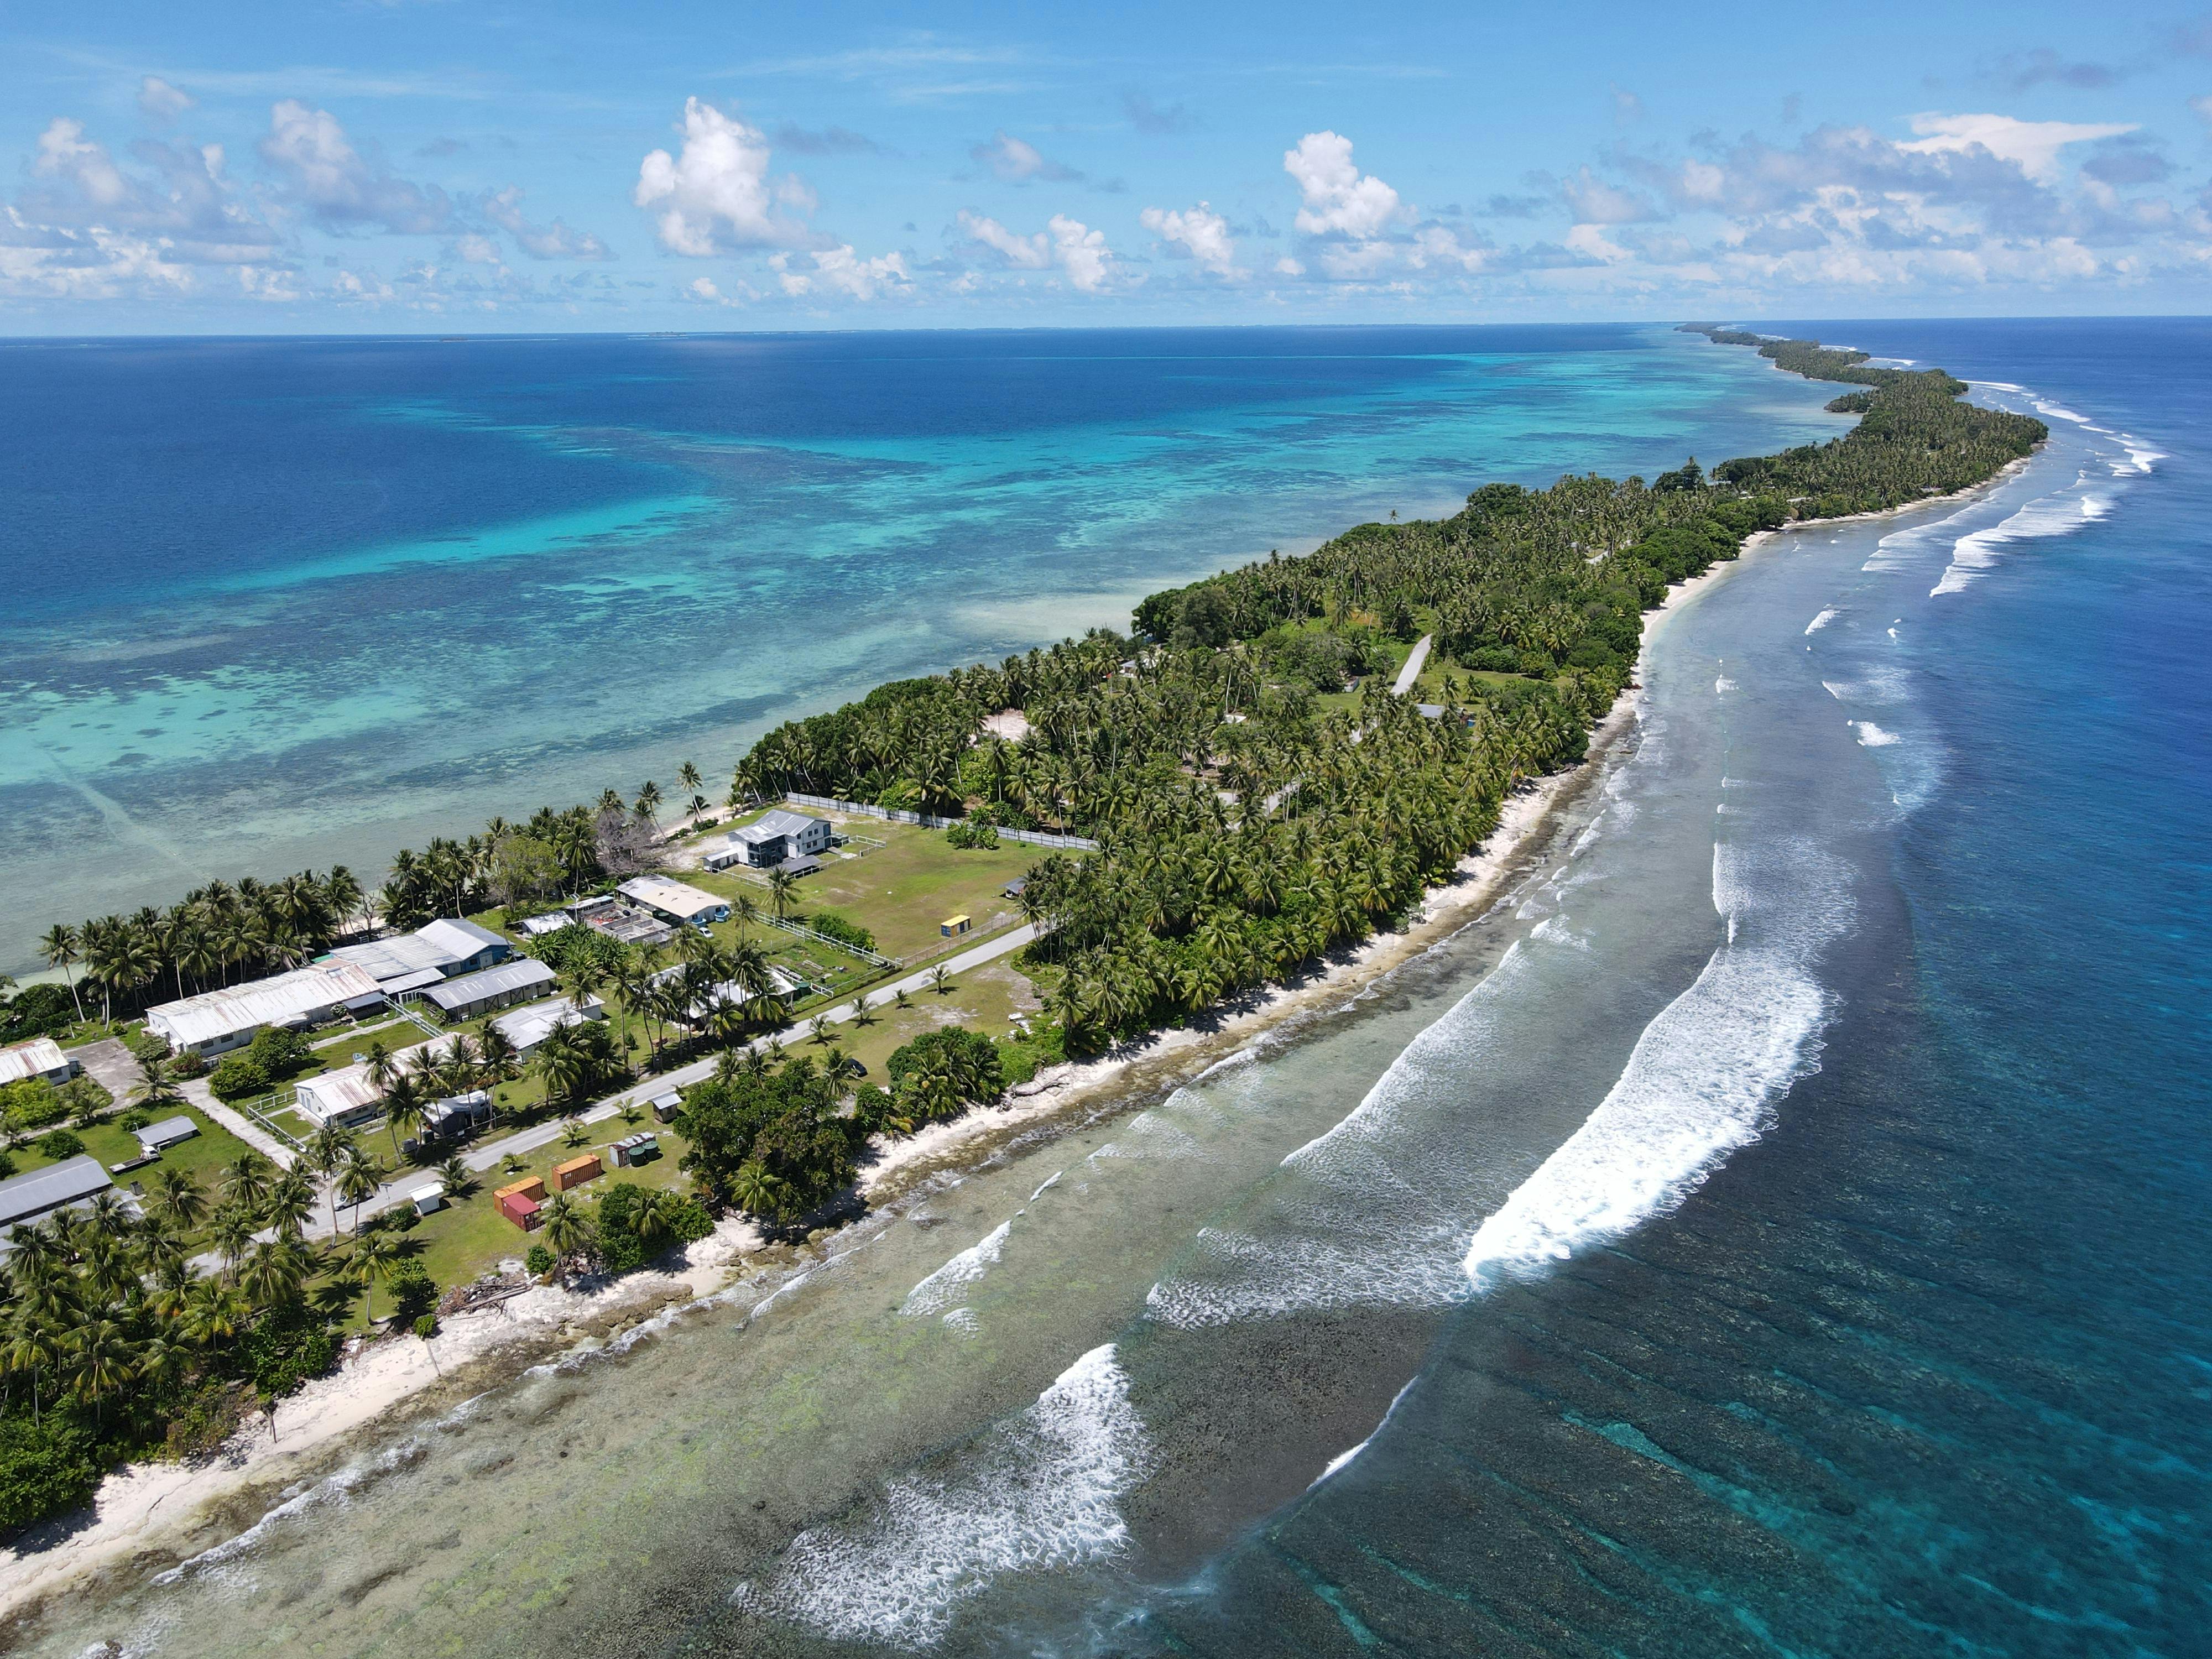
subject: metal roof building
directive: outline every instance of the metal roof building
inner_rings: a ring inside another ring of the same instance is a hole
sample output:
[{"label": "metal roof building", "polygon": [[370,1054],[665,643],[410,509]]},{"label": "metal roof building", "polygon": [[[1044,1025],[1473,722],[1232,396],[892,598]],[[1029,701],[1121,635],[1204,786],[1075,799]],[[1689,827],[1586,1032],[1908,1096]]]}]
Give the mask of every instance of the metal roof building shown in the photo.
[{"label": "metal roof building", "polygon": [[39,1077],[53,1083],[65,1082],[76,1069],[76,1064],[68,1058],[53,1038],[42,1036],[0,1048],[0,1086]]},{"label": "metal roof building", "polygon": [[113,1185],[97,1158],[84,1154],[0,1182],[0,1231],[35,1221],[60,1208],[81,1203]]},{"label": "metal roof building", "polygon": [[655,876],[640,876],[621,883],[617,890],[653,912],[676,921],[702,927],[706,922],[728,920],[729,908],[726,901],[695,887]]},{"label": "metal roof building", "polygon": [[383,999],[383,991],[368,971],[350,961],[325,961],[271,977],[208,992],[150,1008],[146,1018],[146,1030],[168,1042],[173,1053],[191,1049],[206,1055],[245,1045],[257,1030],[268,1026],[300,1027],[322,1023],[351,1009],[377,1006]]},{"label": "metal roof building", "polygon": [[352,962],[366,969],[391,994],[493,965],[513,953],[507,941],[491,931],[463,919],[438,919],[413,933],[332,950],[329,959]]},{"label": "metal roof building", "polygon": [[333,1124],[349,1127],[374,1118],[381,1109],[381,1096],[367,1078],[365,1066],[353,1066],[301,1081],[295,1089],[295,1105],[302,1115],[319,1128]]},{"label": "metal roof building", "polygon": [[170,1146],[195,1137],[200,1133],[199,1125],[190,1116],[179,1115],[142,1127],[135,1132],[144,1154],[149,1157],[155,1156]]},{"label": "metal roof building", "polygon": [[528,1056],[557,1027],[578,1024],[587,1019],[605,1019],[604,1002],[595,996],[586,998],[580,1005],[558,998],[531,1005],[501,1016],[491,1023],[513,1045],[518,1055]]},{"label": "metal roof building", "polygon": [[421,999],[432,1004],[447,1021],[466,1020],[542,994],[555,984],[558,978],[551,966],[534,958],[520,958],[492,968],[424,988],[419,993]]}]

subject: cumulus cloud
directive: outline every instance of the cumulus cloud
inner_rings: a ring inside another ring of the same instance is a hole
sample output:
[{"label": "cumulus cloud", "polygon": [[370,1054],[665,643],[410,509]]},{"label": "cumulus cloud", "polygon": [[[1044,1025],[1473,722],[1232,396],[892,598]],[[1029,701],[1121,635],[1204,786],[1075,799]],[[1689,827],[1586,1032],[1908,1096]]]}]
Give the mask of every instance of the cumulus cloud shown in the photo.
[{"label": "cumulus cloud", "polygon": [[288,294],[293,278],[276,232],[241,200],[227,177],[223,149],[143,141],[131,150],[132,167],[125,167],[76,118],[53,118],[39,136],[23,195],[0,209],[0,293],[50,298],[179,295],[208,292],[216,283],[259,298]]},{"label": "cumulus cloud", "polygon": [[1234,242],[1226,220],[1203,201],[1188,210],[1170,210],[1148,205],[1139,216],[1140,222],[1174,256],[1193,259],[1205,270],[1229,280],[1238,280],[1249,274],[1236,266]]},{"label": "cumulus cloud", "polygon": [[1020,269],[1045,269],[1051,262],[1047,239],[1042,232],[1029,237],[1018,236],[993,217],[974,214],[963,208],[957,215],[957,222],[971,240],[997,252],[1009,265]]},{"label": "cumulus cloud", "polygon": [[1656,206],[1634,191],[1620,189],[1595,176],[1586,165],[1576,178],[1566,181],[1562,190],[1577,222],[1603,225],[1626,224],[1659,217]]},{"label": "cumulus cloud", "polygon": [[970,157],[1000,180],[1022,185],[1036,179],[1048,182],[1080,182],[1084,174],[1048,158],[1030,143],[1000,129],[990,141],[972,146]]},{"label": "cumulus cloud", "polygon": [[453,216],[452,204],[441,188],[409,182],[359,155],[334,115],[294,100],[284,100],[272,106],[270,131],[259,145],[259,153],[283,180],[291,195],[326,228],[374,228],[403,234],[435,234],[447,228]]},{"label": "cumulus cloud", "polygon": [[679,155],[658,149],[645,156],[632,197],[635,205],[653,213],[659,241],[671,252],[696,258],[746,249],[809,247],[823,240],[798,215],[812,210],[813,194],[795,174],[773,182],[769,176],[771,149],[763,134],[737,118],[694,97],[687,99],[680,129],[684,140]]},{"label": "cumulus cloud", "polygon": [[557,216],[550,225],[536,226],[526,219],[520,207],[525,192],[518,186],[510,186],[486,198],[482,208],[486,219],[508,233],[531,258],[543,260],[569,259],[589,261],[611,259],[615,255],[596,234],[571,229]]},{"label": "cumulus cloud", "polygon": [[1121,281],[1122,274],[1103,233],[1066,215],[1053,215],[1045,231],[1025,236],[1012,231],[994,219],[962,209],[957,220],[971,241],[997,253],[1008,266],[1022,270],[1043,270],[1057,264],[1073,288],[1087,294],[1103,293]]},{"label": "cumulus cloud", "polygon": [[195,100],[181,89],[157,76],[147,75],[143,78],[137,101],[142,112],[155,119],[165,122],[173,120],[194,106]]},{"label": "cumulus cloud", "polygon": [[1285,153],[1284,167],[1300,189],[1302,205],[1295,222],[1297,231],[1310,236],[1339,236],[1355,240],[1376,239],[1405,216],[1397,191],[1376,176],[1361,174],[1352,160],[1352,142],[1329,130],[1306,134],[1296,148]]},{"label": "cumulus cloud", "polygon": [[819,291],[841,294],[858,301],[871,301],[885,292],[911,289],[912,277],[902,256],[896,252],[868,259],[860,258],[853,246],[848,244],[802,254],[778,253],[769,260],[785,294],[798,297]]}]

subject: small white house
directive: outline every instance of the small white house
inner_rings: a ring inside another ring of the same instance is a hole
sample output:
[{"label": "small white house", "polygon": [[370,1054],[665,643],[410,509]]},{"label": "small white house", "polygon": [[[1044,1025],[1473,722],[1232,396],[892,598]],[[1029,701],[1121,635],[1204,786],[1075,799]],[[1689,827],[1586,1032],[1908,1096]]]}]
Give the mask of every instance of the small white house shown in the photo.
[{"label": "small white house", "polygon": [[58,1085],[67,1081],[78,1068],[52,1038],[41,1036],[0,1048],[0,1085],[35,1079]]},{"label": "small white house", "polygon": [[591,995],[578,1004],[564,998],[556,998],[510,1011],[492,1021],[492,1025],[508,1040],[519,1057],[528,1058],[556,1028],[578,1024],[586,1020],[605,1020],[605,1015],[603,1000]]},{"label": "small white house", "polygon": [[343,1127],[356,1127],[374,1118],[381,1109],[381,1097],[362,1066],[351,1066],[303,1080],[296,1085],[295,1103],[301,1115],[318,1129],[333,1125]]},{"label": "small white house", "polygon": [[829,850],[834,833],[829,820],[778,809],[768,812],[756,823],[729,833],[724,847],[706,860],[709,868],[723,868],[740,862],[755,868],[773,867],[792,859],[817,856]]},{"label": "small white house", "polygon": [[190,1116],[179,1115],[144,1127],[135,1132],[144,1156],[149,1158],[158,1156],[169,1147],[195,1137],[200,1133],[199,1127]]}]

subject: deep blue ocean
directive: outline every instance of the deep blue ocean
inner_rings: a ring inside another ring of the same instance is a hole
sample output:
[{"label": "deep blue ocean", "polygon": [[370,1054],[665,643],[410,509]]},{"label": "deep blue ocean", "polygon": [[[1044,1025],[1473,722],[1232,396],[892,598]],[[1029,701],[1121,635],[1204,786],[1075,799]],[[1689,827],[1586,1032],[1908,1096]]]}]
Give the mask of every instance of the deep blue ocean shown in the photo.
[{"label": "deep blue ocean", "polygon": [[1656,327],[1488,327],[538,338],[0,342],[0,450],[9,459],[0,559],[12,599],[0,622],[0,890],[40,896],[0,921],[0,970],[32,966],[30,940],[46,923],[170,902],[200,881],[346,861],[373,883],[397,847],[671,777],[689,759],[718,786],[759,732],[895,678],[1000,656],[1101,624],[1123,628],[1143,593],[1278,548],[1298,551],[1364,519],[1449,509],[1473,477],[1547,483],[1566,469],[1632,470],[1838,431],[1818,391]]}]

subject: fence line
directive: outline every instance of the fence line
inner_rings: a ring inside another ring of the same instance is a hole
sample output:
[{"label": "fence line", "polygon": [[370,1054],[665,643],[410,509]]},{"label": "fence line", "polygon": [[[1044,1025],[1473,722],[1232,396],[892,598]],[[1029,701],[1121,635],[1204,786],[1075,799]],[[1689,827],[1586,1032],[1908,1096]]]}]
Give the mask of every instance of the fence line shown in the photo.
[{"label": "fence line", "polygon": [[902,965],[899,959],[889,957],[821,932],[813,927],[763,913],[757,919],[763,923],[855,955],[885,969],[896,969]]},{"label": "fence line", "polygon": [[[966,823],[965,819],[947,817],[787,791],[785,799],[798,805],[933,829],[946,829]],[[1093,839],[994,826],[1000,839],[1055,849],[1098,852],[1100,844]]]}]

